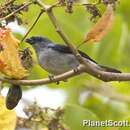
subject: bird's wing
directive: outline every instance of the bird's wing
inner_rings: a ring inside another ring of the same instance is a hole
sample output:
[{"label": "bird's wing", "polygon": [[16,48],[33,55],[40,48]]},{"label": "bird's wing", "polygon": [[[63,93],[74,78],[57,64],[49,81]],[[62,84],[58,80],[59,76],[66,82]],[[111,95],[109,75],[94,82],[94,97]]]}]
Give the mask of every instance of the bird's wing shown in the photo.
[{"label": "bird's wing", "polygon": [[[100,68],[101,69],[106,72],[112,72],[117,73],[121,73],[121,71],[114,68],[109,67],[100,65],[95,61],[92,59],[85,53],[79,50],[78,51],[82,57],[83,57],[93,62],[99,66]],[[49,46],[48,47],[60,52],[61,53],[72,54],[72,52],[69,47],[62,45],[57,44],[53,44],[52,46],[52,44]]]},{"label": "bird's wing", "polygon": [[[72,54],[72,52],[68,46],[61,45],[59,44],[54,44],[56,45],[51,45],[47,47],[52,48],[55,50],[60,52],[61,53],[67,53],[68,55],[68,53],[71,54]],[[78,51],[82,57],[83,57],[97,64],[96,61],[95,61],[92,59],[85,53],[79,50]]]}]

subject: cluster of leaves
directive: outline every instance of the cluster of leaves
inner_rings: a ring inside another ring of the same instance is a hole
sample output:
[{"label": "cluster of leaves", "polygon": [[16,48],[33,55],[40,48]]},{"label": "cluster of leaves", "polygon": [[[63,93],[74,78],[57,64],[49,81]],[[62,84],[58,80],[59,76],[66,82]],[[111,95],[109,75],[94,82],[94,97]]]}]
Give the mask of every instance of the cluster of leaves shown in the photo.
[{"label": "cluster of leaves", "polygon": [[21,119],[19,117],[18,126],[18,127],[22,127],[31,128],[34,126],[35,123],[38,127],[39,128],[45,128],[45,127],[49,129],[50,130],[68,130],[63,122],[63,120],[64,110],[60,108],[55,109],[47,108],[41,108],[36,102],[31,105],[27,106],[24,110],[25,114],[26,114],[27,118],[26,120],[23,120],[23,122],[19,123]]},{"label": "cluster of leaves", "polygon": [[99,9],[98,9],[96,5],[90,4],[88,4],[85,6],[87,11],[92,15],[90,19],[91,21],[95,19],[97,17],[101,17],[101,13]]},{"label": "cluster of leaves", "polygon": [[[7,2],[3,5],[0,5],[0,18],[6,17],[7,15],[11,14],[11,13],[16,11],[18,12],[16,13],[15,13],[11,16],[9,18],[5,19],[7,25],[9,22],[12,22],[16,20],[18,21],[18,24],[22,24],[23,22],[21,17],[19,16],[22,15],[22,12],[27,12],[28,10],[28,6],[25,6],[26,3],[18,4],[15,3],[15,0],[11,0]],[[18,10],[20,11],[17,11],[17,10]]]},{"label": "cluster of leaves", "polygon": [[[87,11],[88,12],[92,15],[90,19],[92,21],[96,19],[97,17],[101,17],[101,13],[99,9],[98,5],[103,4],[107,6],[107,5],[112,4],[113,6],[114,7],[115,7],[118,1],[119,0],[100,0],[96,3],[84,4],[81,5],[85,6],[85,7]],[[76,0],[59,0],[59,3],[64,6],[65,4],[66,6],[66,12],[68,13],[72,13],[73,11],[73,6],[75,2],[76,4]]]},{"label": "cluster of leaves", "polygon": [[[14,14],[9,17],[5,19],[7,25],[10,22],[17,20],[19,25],[23,23],[22,17],[21,19],[21,16],[23,12],[27,12],[28,10],[28,4],[26,7],[27,2],[21,4],[17,4],[15,1],[17,0],[12,0],[8,1],[3,5],[0,6],[0,18],[3,18],[14,12],[15,12]],[[111,4],[115,7],[117,2],[119,1],[117,0],[100,0],[96,3],[82,4],[86,8],[87,12],[88,12],[92,15],[90,19],[92,21],[96,19],[97,17],[101,17],[101,13],[99,9],[98,5],[102,4],[106,5]],[[73,11],[73,7],[74,3],[77,3],[77,0],[59,0],[59,4],[62,6],[66,6],[65,12],[66,11],[68,13],[72,13]]]}]

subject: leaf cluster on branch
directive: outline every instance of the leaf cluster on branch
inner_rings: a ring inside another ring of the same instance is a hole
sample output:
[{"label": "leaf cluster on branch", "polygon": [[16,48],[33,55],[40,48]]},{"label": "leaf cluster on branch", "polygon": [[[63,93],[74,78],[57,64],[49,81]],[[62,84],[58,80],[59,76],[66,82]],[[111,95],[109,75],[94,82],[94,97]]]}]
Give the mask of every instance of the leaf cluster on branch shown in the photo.
[{"label": "leaf cluster on branch", "polygon": [[[11,0],[4,3],[4,4],[0,6],[0,18],[4,18],[2,19],[6,21],[6,25],[7,24],[11,22],[15,22],[13,21],[17,20],[19,25],[23,23],[23,21],[21,17],[21,16],[23,12],[27,12],[28,10],[28,5],[32,4],[30,2],[28,3],[24,2],[26,3],[18,4],[14,2],[17,0]],[[9,15],[11,16],[7,18],[5,17],[8,16]],[[11,14],[12,14],[14,15],[10,15]]]},{"label": "leaf cluster on branch", "polygon": [[46,107],[44,108],[39,107],[37,103],[35,101],[34,104],[32,104],[24,108],[24,113],[26,114],[27,118],[24,118],[18,117],[17,123],[17,127],[20,128],[29,128],[34,129],[32,128],[36,125],[38,129],[47,128],[49,130],[69,130],[65,124],[64,125],[63,120],[64,110],[60,108],[54,109]]}]

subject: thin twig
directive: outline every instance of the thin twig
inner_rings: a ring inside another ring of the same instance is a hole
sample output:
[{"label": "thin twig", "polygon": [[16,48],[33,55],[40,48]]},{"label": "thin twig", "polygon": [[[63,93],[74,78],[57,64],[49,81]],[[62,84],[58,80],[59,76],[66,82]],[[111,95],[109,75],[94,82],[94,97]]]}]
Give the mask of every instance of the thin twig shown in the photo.
[{"label": "thin twig", "polygon": [[47,13],[50,19],[56,30],[56,31],[64,41],[71,49],[74,54],[77,55],[78,53],[78,51],[77,51],[75,46],[72,44],[71,43],[65,34],[62,30],[59,24],[58,23],[58,22],[52,11],[53,10],[48,10]]},{"label": "thin twig", "polygon": [[28,35],[32,30],[36,24],[43,13],[44,12],[46,11],[42,10],[41,11],[32,25],[27,32],[22,39],[20,43],[22,43]]}]

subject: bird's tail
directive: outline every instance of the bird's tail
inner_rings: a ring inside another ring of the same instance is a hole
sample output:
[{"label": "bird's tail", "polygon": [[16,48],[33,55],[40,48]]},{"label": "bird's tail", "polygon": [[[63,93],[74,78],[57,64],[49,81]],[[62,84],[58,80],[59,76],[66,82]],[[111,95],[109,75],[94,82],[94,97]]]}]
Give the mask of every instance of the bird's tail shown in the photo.
[{"label": "bird's tail", "polygon": [[114,68],[109,67],[101,65],[99,65],[102,70],[103,68],[103,71],[108,72],[119,73],[123,73],[121,71]]}]

